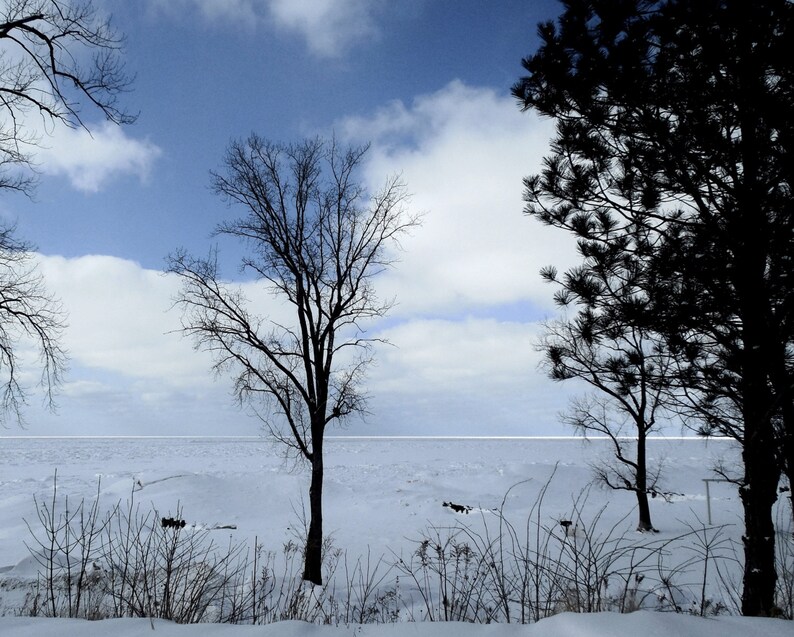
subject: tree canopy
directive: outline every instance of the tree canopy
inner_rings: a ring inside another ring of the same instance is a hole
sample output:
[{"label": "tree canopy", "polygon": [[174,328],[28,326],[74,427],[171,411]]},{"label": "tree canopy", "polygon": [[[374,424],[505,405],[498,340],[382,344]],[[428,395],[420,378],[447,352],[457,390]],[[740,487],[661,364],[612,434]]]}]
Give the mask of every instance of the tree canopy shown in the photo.
[{"label": "tree canopy", "polygon": [[358,171],[368,147],[342,147],[335,140],[308,139],[296,144],[273,143],[253,134],[247,140],[232,142],[226,154],[223,171],[213,174],[213,188],[224,200],[244,212],[241,217],[218,224],[216,232],[242,241],[249,248],[241,266],[265,287],[260,290],[287,303],[293,316],[288,322],[255,313],[240,289],[223,282],[218,271],[217,252],[202,260],[180,251],[170,259],[170,269],[181,277],[184,285],[176,302],[184,309],[183,332],[195,339],[196,346],[214,353],[216,371],[233,374],[234,392],[241,403],[252,406],[275,437],[305,458],[312,466],[310,497],[311,518],[308,533],[304,579],[321,584],[323,443],[326,426],[365,410],[366,397],[361,387],[365,370],[371,359],[372,339],[366,335],[364,321],[387,314],[392,302],[377,299],[372,279],[393,263],[395,243],[418,223],[418,217],[407,212],[407,192],[399,177],[390,177],[380,191],[370,194],[358,180]]},{"label": "tree canopy", "polygon": [[557,133],[542,173],[526,179],[527,213],[577,235],[584,257],[620,240],[624,251],[641,260],[645,271],[642,287],[653,328],[676,359],[675,396],[681,412],[700,421],[700,430],[732,436],[742,445],[744,466],[739,482],[745,513],[744,614],[772,614],[775,583],[772,511],[782,461],[791,457],[792,346],[790,269],[792,245],[791,149],[793,124],[792,59],[788,52],[794,6],[785,0],[748,3],[737,0],[709,0],[701,2],[629,0],[625,2],[569,0],[558,22],[540,25],[541,48],[523,61],[527,74],[513,88],[521,105],[557,119]]}]

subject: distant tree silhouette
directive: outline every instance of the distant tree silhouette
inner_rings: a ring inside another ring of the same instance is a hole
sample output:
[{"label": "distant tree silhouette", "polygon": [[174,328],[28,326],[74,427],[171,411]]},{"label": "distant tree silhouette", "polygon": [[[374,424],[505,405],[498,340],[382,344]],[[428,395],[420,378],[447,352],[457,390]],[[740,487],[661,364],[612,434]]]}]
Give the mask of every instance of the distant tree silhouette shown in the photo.
[{"label": "distant tree silhouette", "polygon": [[793,238],[791,147],[794,139],[794,62],[787,52],[791,38],[794,4],[785,0],[705,0],[701,2],[630,0],[626,2],[570,0],[558,22],[540,25],[541,49],[523,61],[528,74],[513,89],[521,105],[557,119],[557,134],[542,177],[527,179],[528,212],[547,223],[571,231],[586,242],[610,242],[619,235],[642,237],[634,249],[647,266],[645,287],[653,327],[676,358],[675,396],[683,412],[700,417],[702,430],[734,437],[742,447],[743,474],[738,478],[745,519],[742,612],[747,615],[773,615],[775,585],[773,508],[782,465],[790,468],[792,455],[792,300],[790,275]]},{"label": "distant tree silhouette", "polygon": [[363,332],[362,321],[386,315],[392,303],[377,300],[372,279],[392,263],[390,248],[419,222],[416,216],[406,213],[406,190],[399,178],[390,178],[381,192],[371,195],[355,180],[367,147],[341,148],[333,141],[314,139],[288,145],[273,143],[252,134],[247,140],[230,144],[222,173],[213,174],[213,189],[228,202],[244,209],[242,218],[218,224],[217,233],[242,240],[250,249],[241,266],[259,281],[263,298],[276,297],[289,305],[293,321],[286,324],[255,314],[240,290],[220,279],[216,254],[201,260],[180,252],[170,258],[170,269],[182,278],[183,286],[177,302],[183,309],[183,331],[194,338],[197,346],[215,354],[215,371],[233,373],[235,394],[241,402],[253,406],[275,437],[306,459],[311,464],[310,517],[305,556],[304,579],[316,584],[322,583],[322,533],[323,443],[327,426],[365,409],[365,397],[361,389],[364,371],[371,358],[372,339]]},{"label": "distant tree silhouette", "polygon": [[[579,248],[586,257],[584,265],[570,270],[560,277],[552,267],[543,269],[543,277],[559,286],[555,299],[558,305],[566,309],[578,308],[574,315],[547,322],[539,347],[545,355],[544,365],[551,378],[559,381],[578,379],[594,390],[592,395],[574,400],[564,416],[564,421],[585,434],[594,433],[607,436],[612,444],[614,461],[594,465],[597,477],[610,488],[634,492],[638,506],[638,531],[653,531],[648,495],[657,492],[660,465],[648,472],[646,445],[647,436],[659,427],[659,414],[664,412],[670,388],[668,375],[672,362],[663,340],[650,327],[649,300],[642,288],[644,273],[642,264],[635,254],[626,250],[625,237],[616,237],[611,242],[590,242],[580,239]],[[625,440],[626,435],[634,439],[633,446]]]}]

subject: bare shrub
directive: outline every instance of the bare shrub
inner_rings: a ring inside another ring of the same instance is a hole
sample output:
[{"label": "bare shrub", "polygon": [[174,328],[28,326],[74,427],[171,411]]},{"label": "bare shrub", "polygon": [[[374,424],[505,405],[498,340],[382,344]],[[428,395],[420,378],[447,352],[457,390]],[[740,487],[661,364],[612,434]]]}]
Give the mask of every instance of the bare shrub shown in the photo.
[{"label": "bare shrub", "polygon": [[351,568],[345,555],[343,581],[345,585],[344,613],[343,624],[395,623],[400,620],[400,596],[398,579],[390,586],[383,586],[393,569],[393,565],[387,564],[382,555],[375,561],[368,547],[366,559],[358,558]]},{"label": "bare shrub", "polygon": [[[157,617],[180,623],[216,622],[261,624],[294,619],[323,624],[394,622],[399,616],[398,587],[383,586],[392,568],[381,558],[374,560],[370,554],[350,565],[345,554],[326,537],[322,549],[323,586],[315,586],[303,580],[304,544],[289,539],[279,552],[266,551],[256,538],[251,551],[242,543],[217,544],[209,529],[184,524],[181,506],[164,514],[155,509],[143,511],[132,493],[124,505],[117,503],[105,515],[100,515],[100,484],[90,505],[82,500],[72,509],[68,497],[60,498],[56,474],[50,499],[36,503],[38,525],[27,524],[33,540],[28,547],[40,571],[27,596],[23,612],[34,615],[96,619],[111,617]],[[344,563],[344,585],[337,590],[337,570]]]},{"label": "bare shrub", "polygon": [[[614,524],[606,524],[605,507],[594,509],[588,505],[589,488],[577,495],[562,520],[547,513],[544,502],[554,471],[538,491],[528,515],[517,524],[506,514],[506,501],[518,484],[506,492],[499,507],[448,527],[429,527],[421,533],[409,555],[375,559],[370,552],[353,562],[327,537],[322,550],[322,587],[303,580],[304,543],[290,539],[277,551],[267,551],[256,537],[252,549],[238,543],[218,544],[209,530],[184,524],[180,506],[163,516],[155,509],[143,512],[132,495],[101,515],[98,484],[95,500],[70,508],[69,499],[60,497],[55,477],[51,499],[36,503],[38,526],[28,525],[34,541],[28,546],[40,570],[24,612],[40,615],[94,618],[113,617],[158,617],[180,622],[270,623],[285,620],[341,625],[421,620],[530,623],[560,612],[630,612],[642,608],[707,615],[739,611],[735,578],[740,569],[737,548],[722,526],[686,523],[687,531],[673,538],[638,536],[626,521],[631,512]],[[778,600],[781,616],[792,617],[794,545],[789,531],[785,541],[778,542],[779,573]]]},{"label": "bare shrub", "polygon": [[102,568],[99,561],[101,536],[114,512],[100,518],[99,501],[100,482],[97,483],[97,494],[89,506],[82,500],[72,509],[68,496],[58,501],[57,471],[53,479],[52,495],[49,501],[40,501],[34,497],[39,525],[35,529],[25,520],[32,539],[31,544],[25,544],[39,567],[38,577],[30,603],[35,613],[49,616],[97,618],[103,616],[102,595],[98,590],[102,575]]},{"label": "bare shrub", "polygon": [[[104,558],[107,564],[105,582],[108,596],[113,600],[114,616],[155,617],[182,623],[213,621],[222,618],[224,601],[229,594],[229,589],[239,582],[245,563],[243,558],[244,546],[231,542],[222,548],[211,538],[209,530],[183,526],[166,526],[161,523],[162,518],[155,509],[143,515],[130,498],[128,509],[112,517],[107,527]],[[181,519],[182,509],[177,505],[174,518]]]},{"label": "bare shrub", "polygon": [[[211,539],[208,531],[189,527],[164,527],[156,509],[142,515],[132,493],[124,509],[118,503],[105,516],[100,516],[100,484],[90,506],[82,500],[71,510],[68,497],[59,500],[56,472],[50,501],[36,502],[39,525],[35,528],[27,523],[33,540],[28,547],[39,568],[38,578],[26,610],[31,614],[96,619],[108,617],[159,617],[183,623],[221,619],[230,589],[240,581],[246,562],[241,557],[245,547],[231,543],[223,549]],[[177,507],[177,517],[181,517],[181,510]]]},{"label": "bare shrub", "polygon": [[[626,523],[631,512],[614,524],[604,525],[605,506],[589,516],[584,515],[589,494],[588,488],[573,500],[571,511],[562,522],[545,518],[544,499],[554,472],[537,494],[529,515],[520,527],[513,523],[505,513],[506,494],[499,509],[482,513],[479,525],[460,523],[451,527],[429,527],[417,542],[415,551],[407,558],[397,557],[396,568],[411,585],[404,603],[410,608],[417,604],[421,618],[434,621],[503,622],[529,623],[560,612],[629,612],[640,609],[672,610],[706,615],[722,612],[729,606],[708,596],[715,583],[724,582],[736,557],[722,527],[691,526],[687,532],[669,539],[638,539]],[[678,564],[672,560],[683,553],[685,559]]]},{"label": "bare shrub", "polygon": [[467,541],[464,528],[440,528],[430,527],[417,542],[417,547],[407,559],[398,558],[394,567],[412,583],[412,589],[420,598],[420,618],[429,621],[458,621],[481,622],[489,620],[490,609],[482,604],[482,588],[485,572],[482,555],[478,554]]}]

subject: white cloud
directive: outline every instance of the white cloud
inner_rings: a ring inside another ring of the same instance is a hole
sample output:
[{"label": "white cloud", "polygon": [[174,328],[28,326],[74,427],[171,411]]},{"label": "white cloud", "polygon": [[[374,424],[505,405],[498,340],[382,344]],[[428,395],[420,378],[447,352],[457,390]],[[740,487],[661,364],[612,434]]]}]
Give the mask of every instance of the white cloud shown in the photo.
[{"label": "white cloud", "polygon": [[197,9],[204,19],[213,22],[222,20],[236,24],[254,24],[258,21],[262,9],[265,5],[264,0],[149,0],[151,6],[157,10],[176,16],[184,16],[186,11]]},{"label": "white cloud", "polygon": [[[39,266],[50,291],[61,299],[70,316],[63,343],[71,355],[73,372],[68,374],[59,401],[64,407],[61,417],[35,413],[31,421],[48,431],[78,433],[258,433],[259,424],[238,411],[229,396],[229,378],[213,379],[209,354],[195,352],[190,341],[173,332],[179,329],[179,311],[169,309],[180,284],[176,277],[140,267],[134,262],[107,256],[86,256],[72,259],[38,255]],[[554,432],[556,413],[564,407],[570,388],[552,384],[536,369],[539,355],[532,346],[539,326],[534,322],[504,321],[493,318],[443,319],[411,319],[387,326],[381,324],[377,336],[387,338],[396,346],[380,346],[365,387],[371,392],[373,416],[368,424],[355,424],[350,433],[430,433],[521,434]],[[244,289],[259,313],[275,313],[278,321],[286,322],[289,309],[247,283]]]},{"label": "white cloud", "polygon": [[[64,344],[74,365],[118,374],[135,379],[155,380],[164,386],[181,387],[209,383],[209,359],[194,352],[191,343],[173,331],[180,328],[178,311],[168,311],[179,286],[176,277],[145,269],[133,262],[110,256],[87,256],[71,259],[55,256],[39,256],[39,267],[49,291],[61,300],[68,314],[68,326],[64,335]],[[96,387],[91,383],[72,387],[72,391],[92,391]]]},{"label": "white cloud", "polygon": [[429,434],[441,432],[472,435],[523,435],[559,433],[556,419],[578,387],[568,384],[560,385],[548,379],[538,368],[541,355],[533,347],[540,329],[538,323],[469,318],[461,321],[434,319],[408,321],[379,333],[397,346],[378,348],[376,366],[370,371],[368,387],[375,416],[362,431],[372,433]]},{"label": "white cloud", "polygon": [[380,3],[372,0],[150,0],[151,5],[161,11],[176,15],[192,7],[198,10],[205,20],[212,23],[223,21],[237,25],[256,26],[267,22],[277,28],[301,37],[310,51],[320,57],[339,57],[355,44],[378,36],[379,32],[372,15]]},{"label": "white cloud", "polygon": [[377,424],[390,433],[429,433],[445,427],[459,434],[523,434],[556,432],[557,415],[577,387],[553,383],[538,369],[539,355],[534,348],[542,316],[554,313],[553,288],[541,280],[538,270],[549,263],[563,269],[578,262],[574,240],[559,230],[549,228],[523,214],[523,177],[539,170],[553,132],[552,124],[520,111],[511,99],[486,88],[470,87],[456,80],[433,94],[418,97],[409,104],[395,101],[368,117],[349,118],[337,123],[338,135],[353,142],[372,142],[365,169],[365,181],[376,189],[388,175],[401,174],[413,196],[412,209],[425,212],[424,223],[404,243],[399,263],[375,283],[378,293],[385,298],[396,297],[398,305],[391,313],[398,322],[376,332],[397,346],[379,348],[377,366],[369,373]]},{"label": "white cloud", "polygon": [[[158,398],[158,389],[208,386],[212,384],[211,366],[213,361],[208,353],[195,351],[191,340],[181,335],[181,310],[173,304],[182,283],[176,275],[144,268],[132,261],[110,256],[89,255],[76,258],[37,255],[38,265],[48,291],[60,300],[68,315],[64,344],[73,362],[79,366],[120,375],[141,383],[151,400]],[[288,323],[287,309],[255,283],[246,283],[241,288],[251,301],[251,310],[264,316],[271,315],[282,323]],[[96,386],[90,384],[73,388],[91,390]],[[146,385],[154,380],[155,386]]]},{"label": "white cloud", "polygon": [[[229,378],[213,379],[209,354],[196,352],[190,341],[173,332],[179,329],[179,310],[169,310],[180,283],[174,276],[143,268],[133,262],[109,256],[59,257],[38,255],[39,267],[50,292],[59,297],[70,314],[63,342],[71,357],[71,370],[57,402],[64,406],[61,417],[33,412],[32,422],[53,432],[86,433],[257,433],[259,424],[238,411],[229,395]],[[407,320],[391,326],[381,325],[377,336],[389,339],[395,346],[378,346],[376,363],[370,370],[365,388],[372,394],[373,422],[354,425],[351,433],[468,433],[522,434],[554,431],[555,414],[564,407],[569,388],[551,384],[537,369],[538,355],[532,346],[539,326],[535,323],[482,318],[450,320],[436,318]],[[244,289],[259,313],[276,313],[277,320],[287,322],[289,309],[247,283]]]},{"label": "white cloud", "polygon": [[534,372],[540,359],[533,346],[538,332],[537,324],[501,321],[490,318],[484,319],[468,318],[464,320],[422,319],[412,320],[382,331],[379,335],[395,345],[378,348],[378,367],[372,372],[373,386],[383,390],[404,392],[437,393],[443,391],[482,391]]},{"label": "white cloud", "polygon": [[108,121],[97,126],[93,126],[90,133],[83,128],[73,129],[60,126],[45,141],[36,158],[40,169],[45,174],[66,176],[76,189],[87,192],[98,192],[111,180],[123,175],[133,175],[142,180],[146,179],[153,163],[162,152],[154,143],[147,140],[137,140],[127,136],[123,129]]},{"label": "white cloud", "polygon": [[[371,335],[389,339],[396,347],[380,347],[366,384],[373,396],[372,406],[376,427],[354,425],[353,433],[554,433],[556,417],[574,388],[551,383],[537,368],[538,355],[533,346],[540,316],[552,312],[552,288],[541,281],[537,270],[548,263],[564,268],[576,261],[571,238],[522,215],[522,177],[539,169],[552,126],[520,112],[509,98],[455,81],[438,92],[418,98],[410,104],[393,103],[367,118],[347,119],[336,126],[340,135],[351,140],[373,140],[363,178],[376,186],[389,175],[401,171],[414,197],[412,207],[427,212],[423,225],[404,243],[405,251],[395,269],[374,282],[381,297],[398,297],[391,319],[370,326]],[[171,422],[189,416],[197,428],[231,420],[243,428],[254,426],[243,417],[235,420],[228,395],[228,379],[213,383],[208,355],[194,352],[191,342],[170,331],[179,329],[179,311],[168,311],[179,284],[176,278],[115,257],[88,256],[79,258],[40,257],[42,272],[51,291],[61,298],[70,315],[65,344],[78,368],[93,370],[88,376],[71,378],[65,395],[87,415],[99,404],[118,415],[118,422]],[[276,313],[278,321],[288,322],[289,308],[249,287],[245,289],[261,314]],[[507,319],[502,312],[512,304],[514,314]]]},{"label": "white cloud", "polygon": [[568,235],[523,215],[522,177],[538,170],[552,132],[552,124],[520,112],[512,99],[497,95],[493,90],[469,87],[456,80],[436,93],[417,98],[412,104],[393,103],[368,118],[350,118],[340,122],[337,128],[342,136],[352,140],[373,142],[366,168],[366,180],[376,188],[388,174],[401,173],[413,195],[412,208],[426,212],[423,226],[404,242],[405,251],[395,269],[378,282],[377,290],[386,297],[397,296],[399,314],[460,312],[495,305],[529,302],[542,311],[550,311],[553,289],[541,281],[537,271],[549,263],[564,268],[576,262],[574,242]]},{"label": "white cloud", "polygon": [[342,54],[351,44],[378,36],[378,32],[371,13],[375,4],[370,0],[270,0],[268,6],[271,15],[278,26],[296,32],[304,38],[310,50],[321,57],[336,57]]}]

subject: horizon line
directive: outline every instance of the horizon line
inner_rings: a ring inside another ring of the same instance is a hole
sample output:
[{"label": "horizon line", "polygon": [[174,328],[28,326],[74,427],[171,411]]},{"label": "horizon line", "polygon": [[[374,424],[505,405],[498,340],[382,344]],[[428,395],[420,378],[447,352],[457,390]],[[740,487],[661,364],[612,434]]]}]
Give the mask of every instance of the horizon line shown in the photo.
[{"label": "horizon line", "polygon": [[[323,437],[326,441],[341,440],[501,440],[579,440],[583,441],[600,440],[611,440],[608,436],[545,435],[495,435],[491,436],[481,435],[339,435]],[[260,440],[264,442],[274,442],[265,436],[249,435],[134,435],[120,434],[82,435],[0,435],[0,439],[34,440],[39,439],[65,440],[74,439],[104,439],[111,440],[115,439],[144,440],[148,439],[175,440],[197,439],[202,440]],[[728,440],[734,439],[723,436],[692,436],[649,436],[645,440],[701,440],[705,441]],[[635,440],[636,436],[617,436],[617,440]]]}]

